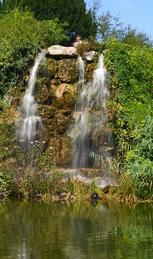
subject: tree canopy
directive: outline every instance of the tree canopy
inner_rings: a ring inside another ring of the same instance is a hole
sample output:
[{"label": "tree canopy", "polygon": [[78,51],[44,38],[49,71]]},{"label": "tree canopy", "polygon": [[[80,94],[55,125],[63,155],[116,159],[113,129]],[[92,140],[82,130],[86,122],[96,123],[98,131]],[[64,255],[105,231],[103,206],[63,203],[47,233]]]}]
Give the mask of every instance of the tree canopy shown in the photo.
[{"label": "tree canopy", "polygon": [[5,11],[9,11],[14,9],[15,8],[28,9],[33,12],[34,16],[39,20],[48,20],[52,19],[57,18],[63,23],[66,22],[67,24],[67,29],[68,33],[72,33],[73,32],[80,35],[84,38],[86,38],[90,36],[95,36],[96,34],[96,24],[93,17],[92,16],[92,12],[86,10],[86,5],[84,1],[85,0],[70,0],[72,1],[66,0],[41,0],[37,1],[33,0],[5,0],[3,1],[2,10]]},{"label": "tree canopy", "polygon": [[11,85],[15,85],[17,81],[21,78],[24,72],[35,57],[38,52],[43,48],[52,44],[58,44],[63,40],[67,39],[62,26],[57,19],[45,21],[38,21],[33,17],[31,13],[27,12],[20,12],[19,10],[15,10],[8,14],[3,16],[0,20],[0,75],[0,97],[4,95],[7,91]]}]

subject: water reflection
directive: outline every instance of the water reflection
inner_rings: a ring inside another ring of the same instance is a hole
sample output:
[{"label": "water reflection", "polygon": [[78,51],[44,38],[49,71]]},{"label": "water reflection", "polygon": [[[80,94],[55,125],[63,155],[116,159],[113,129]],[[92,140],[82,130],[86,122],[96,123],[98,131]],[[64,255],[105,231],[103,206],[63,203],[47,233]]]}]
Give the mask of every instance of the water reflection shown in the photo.
[{"label": "water reflection", "polygon": [[153,205],[149,204],[140,204],[131,208],[127,206],[118,204],[93,205],[89,204],[66,205],[62,204],[46,204],[38,202],[25,202],[9,201],[0,203],[0,258],[9,258],[14,259],[18,258],[35,259],[65,259],[69,258],[78,259],[104,259],[125,258],[138,259],[153,258],[153,247],[152,243],[153,235]]}]

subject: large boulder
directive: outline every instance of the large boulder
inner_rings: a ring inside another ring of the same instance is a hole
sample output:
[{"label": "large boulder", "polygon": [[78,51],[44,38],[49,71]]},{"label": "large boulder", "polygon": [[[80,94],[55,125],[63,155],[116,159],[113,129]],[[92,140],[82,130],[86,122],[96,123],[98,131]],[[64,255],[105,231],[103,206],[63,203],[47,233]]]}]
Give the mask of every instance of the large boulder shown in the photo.
[{"label": "large boulder", "polygon": [[76,102],[77,92],[76,85],[66,84],[67,83],[62,83],[57,87],[55,88],[54,93],[53,103],[55,107],[65,109],[69,109],[73,110],[74,107]]},{"label": "large boulder", "polygon": [[91,50],[92,51],[85,51],[83,54],[84,58],[88,61],[93,61],[93,60],[95,56],[96,52]]},{"label": "large boulder", "polygon": [[54,45],[48,48],[48,54],[52,56],[68,56],[72,57],[73,56],[77,56],[77,52],[75,47],[66,47],[58,45]]}]

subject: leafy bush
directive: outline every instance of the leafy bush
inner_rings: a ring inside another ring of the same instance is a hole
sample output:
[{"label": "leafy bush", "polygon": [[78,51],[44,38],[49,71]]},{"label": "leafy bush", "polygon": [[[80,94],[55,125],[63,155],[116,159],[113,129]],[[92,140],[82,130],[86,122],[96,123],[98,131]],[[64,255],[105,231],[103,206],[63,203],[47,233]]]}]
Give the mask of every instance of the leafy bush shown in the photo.
[{"label": "leafy bush", "polygon": [[27,68],[33,61],[37,53],[43,48],[45,48],[54,43],[58,43],[62,40],[67,38],[65,34],[62,26],[57,19],[42,22],[38,21],[33,17],[31,13],[27,12],[21,12],[18,10],[14,10],[9,14],[5,15],[0,18],[0,79],[0,95],[3,96],[11,85],[15,85],[19,79],[21,79],[23,74]]},{"label": "leafy bush", "polygon": [[106,64],[110,74],[111,80],[112,93],[115,98],[115,102],[113,99],[113,106],[117,106],[116,117],[113,122],[114,124],[118,147],[122,155],[128,151],[131,146],[135,144],[138,138],[139,129],[144,126],[144,122],[147,114],[148,115],[152,116],[152,93],[151,93],[153,77],[153,60],[152,56],[153,52],[152,48],[136,48],[122,43],[115,40],[110,40],[107,45],[108,49],[105,56]]},{"label": "leafy bush", "polygon": [[152,183],[153,175],[153,118],[149,116],[147,116],[143,127],[139,129],[139,133],[137,138],[137,142],[135,146],[127,153],[126,160],[127,173],[131,178],[136,187],[136,194],[138,197],[145,198],[153,198],[153,181]]},{"label": "leafy bush", "polygon": [[[94,183],[87,184],[76,179],[66,178],[63,173],[55,169],[50,172],[34,171],[36,170],[28,168],[23,172],[22,170],[18,170],[11,175],[11,183],[9,189],[11,195],[16,196],[22,198],[39,198],[45,201],[62,200],[68,201],[69,200],[73,201],[76,200],[82,201],[80,200],[90,199],[91,194],[96,191],[100,196],[104,194],[101,189],[97,187]],[[5,183],[6,185],[6,180]]]},{"label": "leafy bush", "polygon": [[131,180],[135,186],[135,193],[137,197],[141,198],[146,199],[150,198],[151,200],[153,197],[153,162],[148,159],[141,157],[134,158],[133,163],[129,163],[128,170],[126,173],[131,179]]},{"label": "leafy bush", "polygon": [[153,49],[145,46],[142,47],[129,45],[119,42],[116,40],[108,40],[106,43],[107,47],[106,58],[105,58],[107,67],[110,73],[113,100],[112,103],[112,112],[115,106],[116,107],[115,116],[112,116],[112,123],[114,130],[118,160],[120,164],[120,173],[125,176],[129,177],[131,179],[128,183],[128,190],[130,190],[130,181],[134,189],[134,193],[140,198],[152,198],[153,157],[153,109],[152,94],[153,70]]},{"label": "leafy bush", "polygon": [[10,193],[11,191],[11,186],[10,188],[11,184],[11,179],[10,175],[8,171],[3,171],[5,172],[0,172],[0,199],[3,198],[7,197]]},{"label": "leafy bush", "polygon": [[57,190],[58,190],[60,191],[61,187],[60,182],[62,178],[62,174],[59,172],[48,173],[46,172],[37,172],[32,169],[27,169],[24,173],[19,171],[15,173],[12,177],[12,190],[11,190],[14,195],[19,196],[26,198],[38,198],[45,194],[50,193],[48,194],[54,195]]}]

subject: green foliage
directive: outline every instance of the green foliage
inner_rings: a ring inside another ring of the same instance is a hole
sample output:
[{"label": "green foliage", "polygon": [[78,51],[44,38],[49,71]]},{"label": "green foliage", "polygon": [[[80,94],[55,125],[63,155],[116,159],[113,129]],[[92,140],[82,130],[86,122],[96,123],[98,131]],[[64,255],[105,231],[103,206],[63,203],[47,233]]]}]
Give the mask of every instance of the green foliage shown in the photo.
[{"label": "green foliage", "polygon": [[19,79],[21,79],[23,74],[27,68],[33,61],[35,56],[41,49],[46,47],[51,44],[58,43],[62,40],[67,38],[62,27],[57,20],[51,20],[42,22],[38,22],[29,12],[20,12],[17,10],[15,10],[10,13],[0,18],[0,79],[0,95],[4,95],[10,86],[16,84]]},{"label": "green foliage", "polygon": [[52,162],[50,151],[49,153],[47,149],[46,152],[43,153],[37,156],[36,161],[37,167],[39,171],[43,171],[45,168],[45,171],[49,171],[53,169],[54,167],[55,169],[55,163],[53,163],[53,160]]},{"label": "green foliage", "polygon": [[126,162],[126,166],[128,175],[130,176],[134,183],[136,187],[136,195],[142,198],[153,198],[153,181],[152,183],[153,175],[153,121],[152,117],[148,116],[147,116],[144,122],[144,126],[138,130],[137,139],[135,146],[128,152],[127,151]]},{"label": "green foliage", "polygon": [[110,38],[122,39],[124,36],[124,31],[123,26],[118,16],[117,17],[113,17],[109,12],[105,13],[101,13],[103,14],[99,16],[97,20],[98,32],[98,36],[99,40],[107,40],[105,39],[112,37]]},{"label": "green foliage", "polygon": [[152,45],[152,42],[148,35],[147,34],[142,32],[138,32],[137,30],[132,28],[129,26],[128,26],[125,31],[123,39],[123,43],[124,42],[133,46],[138,46],[143,47],[145,45],[149,47],[153,46]]},{"label": "green foliage", "polygon": [[116,188],[116,192],[114,194],[115,197],[118,198],[123,201],[130,202],[136,202],[138,199],[136,195],[136,186],[133,180],[130,176],[131,175],[125,174],[124,174],[120,177],[119,184],[118,188]]},{"label": "green foliage", "polygon": [[[59,200],[69,201],[67,200],[75,201],[73,200],[82,201],[90,198],[91,194],[96,191],[100,196],[104,193],[93,183],[87,184],[76,179],[70,179],[65,177],[62,172],[58,171],[55,169],[50,172],[35,171],[34,169],[27,168],[24,172],[20,169],[11,174],[9,178],[7,173],[4,180],[2,178],[3,184],[2,186],[3,188],[1,191],[5,193],[5,189],[9,190],[8,194],[22,198],[26,198],[27,199],[32,198],[41,199],[45,201],[50,201]],[[0,176],[0,182],[1,180],[1,174]],[[4,173],[3,176],[4,178]]]},{"label": "green foliage", "polygon": [[139,155],[149,159],[152,161],[153,161],[153,118],[150,116],[148,116],[145,118],[144,125],[141,129],[140,127],[139,134],[137,139],[137,143],[136,150],[138,154]]},{"label": "green foliage", "polygon": [[11,191],[11,180],[10,173],[6,170],[2,172],[0,172],[0,199],[7,197],[9,195]]},{"label": "green foliage", "polygon": [[33,0],[4,0],[3,9],[4,10],[10,11],[11,10],[18,7],[18,8],[23,9],[23,10],[28,9],[33,12],[34,16],[39,20],[48,20],[57,18],[63,23],[67,22],[66,23],[68,24],[67,31],[70,32],[74,32],[77,34],[81,35],[83,37],[95,36],[96,32],[96,26],[92,18],[92,16],[91,12],[86,10],[85,0],[50,0],[46,1],[42,0],[37,1]]},{"label": "green foliage", "polygon": [[[13,153],[12,145],[13,141],[12,136],[13,129],[12,125],[8,125],[7,123],[0,123],[0,137],[1,135],[0,140],[0,160],[1,162],[7,158],[11,157],[11,156]],[[1,170],[1,166],[0,168]]]},{"label": "green foliage", "polygon": [[60,191],[60,186],[59,184],[62,178],[62,174],[61,173],[56,171],[56,172],[51,173],[37,172],[32,169],[28,168],[24,173],[20,171],[15,173],[16,174],[12,176],[12,190],[11,190],[14,195],[26,198],[41,198],[43,194],[44,195],[48,193],[53,196],[59,188]]},{"label": "green foliage", "polygon": [[1,99],[0,102],[0,112],[4,111],[5,109],[9,107],[9,103],[7,99],[5,98],[3,99]]},{"label": "green foliage", "polygon": [[132,160],[129,160],[128,163],[128,171],[126,171],[126,173],[131,179],[131,180],[135,186],[135,193],[137,196],[138,197],[144,199],[152,199],[153,197],[153,180],[152,182],[153,176],[153,162],[148,159],[141,157],[135,155]]},{"label": "green foliage", "polygon": [[114,92],[115,100],[113,103],[117,108],[115,117],[112,122],[114,126],[114,130],[116,141],[116,146],[118,159],[122,165],[120,168],[121,172],[131,178],[132,185],[134,186],[134,194],[141,198],[152,198],[153,157],[153,110],[152,93],[153,69],[153,57],[152,59],[153,52],[152,48],[128,45],[114,40],[110,40],[106,42],[108,49],[106,53],[106,63],[111,76],[112,91]]},{"label": "green foliage", "polygon": [[99,16],[98,17],[96,22],[97,24],[97,35],[98,39],[102,41],[106,40],[110,38],[113,38],[133,46],[141,46],[143,47],[144,45],[150,47],[152,46],[152,42],[148,35],[146,33],[140,32],[135,29],[133,29],[130,25],[126,26],[123,26],[123,24],[120,20],[119,16],[112,16],[109,11],[105,13],[103,13]]}]

